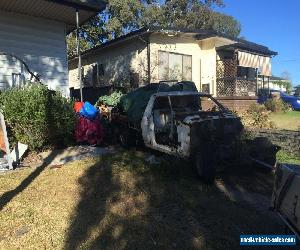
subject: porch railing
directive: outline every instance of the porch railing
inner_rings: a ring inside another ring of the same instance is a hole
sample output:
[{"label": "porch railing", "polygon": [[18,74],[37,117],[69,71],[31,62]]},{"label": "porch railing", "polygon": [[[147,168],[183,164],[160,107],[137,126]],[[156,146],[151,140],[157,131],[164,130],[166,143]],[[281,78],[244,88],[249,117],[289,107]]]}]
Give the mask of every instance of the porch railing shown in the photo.
[{"label": "porch railing", "polygon": [[252,96],[256,95],[257,89],[257,82],[256,78],[252,79],[245,79],[237,77],[237,58],[232,59],[218,60],[217,63],[217,68],[216,70],[217,76],[216,80],[217,94],[218,97],[234,96]]}]

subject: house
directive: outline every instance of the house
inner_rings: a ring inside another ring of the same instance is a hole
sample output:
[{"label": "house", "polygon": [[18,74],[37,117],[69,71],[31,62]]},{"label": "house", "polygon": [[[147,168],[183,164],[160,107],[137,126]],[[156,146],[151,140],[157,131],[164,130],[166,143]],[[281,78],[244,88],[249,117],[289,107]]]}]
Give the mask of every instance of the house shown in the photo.
[{"label": "house", "polygon": [[283,78],[275,76],[271,76],[268,78],[267,79],[263,76],[259,75],[258,78],[258,88],[266,89],[266,88],[283,91],[284,92],[286,92],[287,88],[286,87],[286,83],[290,81]]},{"label": "house", "polygon": [[[271,57],[277,54],[266,47],[241,39],[233,38],[218,34],[211,31],[201,30],[194,31],[188,30],[178,30],[155,28],[143,28],[108,42],[86,51],[82,55],[82,62],[83,84],[85,96],[89,99],[89,92],[101,94],[101,88],[104,93],[108,86],[116,86],[129,85],[134,88],[151,82],[157,82],[165,80],[186,80],[195,82],[199,91],[208,92],[230,107],[234,108],[243,109],[250,103],[255,102],[258,85],[258,75],[263,75],[267,78],[271,76]],[[71,93],[77,98],[80,85],[78,81],[77,58],[69,58],[69,74]]]},{"label": "house", "polygon": [[0,91],[9,87],[22,85],[25,81],[30,80],[31,76],[27,70],[39,75],[42,82],[48,85],[50,89],[59,90],[65,95],[69,95],[68,78],[67,49],[66,46],[66,35],[76,28],[76,10],[78,10],[80,24],[85,22],[101,10],[105,8],[105,2],[98,0],[5,0],[0,0]]}]

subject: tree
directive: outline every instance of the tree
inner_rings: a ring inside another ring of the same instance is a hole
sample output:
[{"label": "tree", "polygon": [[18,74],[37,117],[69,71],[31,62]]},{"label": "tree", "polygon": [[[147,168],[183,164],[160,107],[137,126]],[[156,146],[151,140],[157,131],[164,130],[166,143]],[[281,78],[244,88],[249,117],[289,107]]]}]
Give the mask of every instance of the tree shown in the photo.
[{"label": "tree", "polygon": [[211,15],[210,22],[210,27],[207,27],[219,33],[233,37],[238,37],[241,31],[241,27],[239,22],[231,16],[225,15],[221,13],[215,12],[214,11]]},{"label": "tree", "polygon": [[[236,37],[240,34],[240,23],[232,17],[224,14],[213,11],[213,6],[224,6],[222,0],[167,0],[163,1],[157,0],[109,0],[107,7],[102,13],[100,13],[81,28],[80,37],[84,41],[82,49],[90,48],[109,40],[113,39],[145,26],[153,26],[169,28],[204,29],[209,29],[229,36]],[[68,37],[68,50],[69,56],[74,55],[74,42],[75,35],[73,34]]]},{"label": "tree", "polygon": [[282,87],[283,85],[286,89],[286,91],[289,95],[290,94],[293,88],[292,84],[291,77],[290,73],[287,71],[285,71],[281,73],[281,77],[286,80],[282,82]]},{"label": "tree", "polygon": [[[76,38],[76,34],[73,32],[67,36],[67,43],[68,57],[75,57],[77,54],[77,47]],[[84,51],[90,48],[91,48],[91,46],[87,41],[87,40],[81,37],[80,41],[80,45],[81,51]],[[79,33],[82,34],[82,32]]]},{"label": "tree", "polygon": [[298,96],[299,98],[300,94],[300,83],[299,85],[295,87],[295,96]]},{"label": "tree", "polygon": [[[153,2],[151,1],[133,0],[109,0],[109,2],[106,9],[90,20],[80,28],[81,51],[91,48],[104,42],[118,37],[122,35],[137,29],[142,26],[142,17],[148,5],[149,5]],[[75,31],[67,37],[68,51],[68,56],[73,57],[76,53],[76,35]]]},{"label": "tree", "polygon": [[291,80],[291,76],[289,72],[290,71],[284,71],[281,73],[281,77],[286,80]]}]

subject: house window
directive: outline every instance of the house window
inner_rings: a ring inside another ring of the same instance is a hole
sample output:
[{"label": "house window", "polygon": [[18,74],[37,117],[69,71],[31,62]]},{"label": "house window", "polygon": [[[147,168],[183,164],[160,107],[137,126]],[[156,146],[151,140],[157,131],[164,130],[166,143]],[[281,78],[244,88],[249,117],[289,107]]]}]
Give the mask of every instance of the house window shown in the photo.
[{"label": "house window", "polygon": [[103,64],[99,64],[97,63],[93,65],[93,71],[92,75],[93,87],[96,87],[101,85],[101,79],[104,75],[105,71],[104,69],[104,65]]},{"label": "house window", "polygon": [[210,94],[210,84],[202,84],[202,89],[200,90],[204,93]]},{"label": "house window", "polygon": [[21,87],[25,85],[25,78],[24,74],[18,73],[12,73],[12,87]]},{"label": "house window", "polygon": [[193,56],[180,54],[161,51],[159,51],[159,80],[184,80],[191,81],[192,79],[192,57]]},{"label": "house window", "polygon": [[98,76],[104,76],[104,65],[102,64],[97,64],[98,68],[97,71],[98,69]]},{"label": "house window", "polygon": [[[85,72],[84,67],[81,67],[81,78],[84,79],[84,76]],[[80,77],[78,74],[78,79]]]},{"label": "house window", "polygon": [[133,88],[138,88],[139,86],[139,73],[137,73],[130,71],[130,86]]},{"label": "house window", "polygon": [[243,79],[250,80],[254,80],[256,77],[256,70],[255,68],[247,67],[238,66],[237,69],[237,77]]}]

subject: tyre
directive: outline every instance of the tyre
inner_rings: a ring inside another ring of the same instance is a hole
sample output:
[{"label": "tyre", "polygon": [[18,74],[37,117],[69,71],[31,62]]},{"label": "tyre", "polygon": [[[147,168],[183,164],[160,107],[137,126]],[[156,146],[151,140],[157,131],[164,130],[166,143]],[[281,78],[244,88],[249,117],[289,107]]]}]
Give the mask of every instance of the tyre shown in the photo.
[{"label": "tyre", "polygon": [[135,144],[135,134],[128,129],[124,128],[121,128],[119,131],[119,136],[118,134],[119,140],[119,142],[121,146],[125,148],[129,148]]},{"label": "tyre", "polygon": [[267,173],[267,172],[271,172],[274,170],[271,168],[265,167],[263,163],[267,164],[270,166],[274,167],[276,163],[276,156],[277,152],[281,149],[278,146],[273,144],[268,138],[262,137],[257,137],[250,142],[249,153],[251,157],[255,160],[254,162],[254,166],[256,166],[262,170],[260,171]]},{"label": "tyre", "polygon": [[204,182],[208,184],[212,184],[214,181],[216,173],[216,168],[213,158],[214,160],[213,155],[211,150],[204,149],[196,153],[195,158],[195,165],[199,176]]}]

